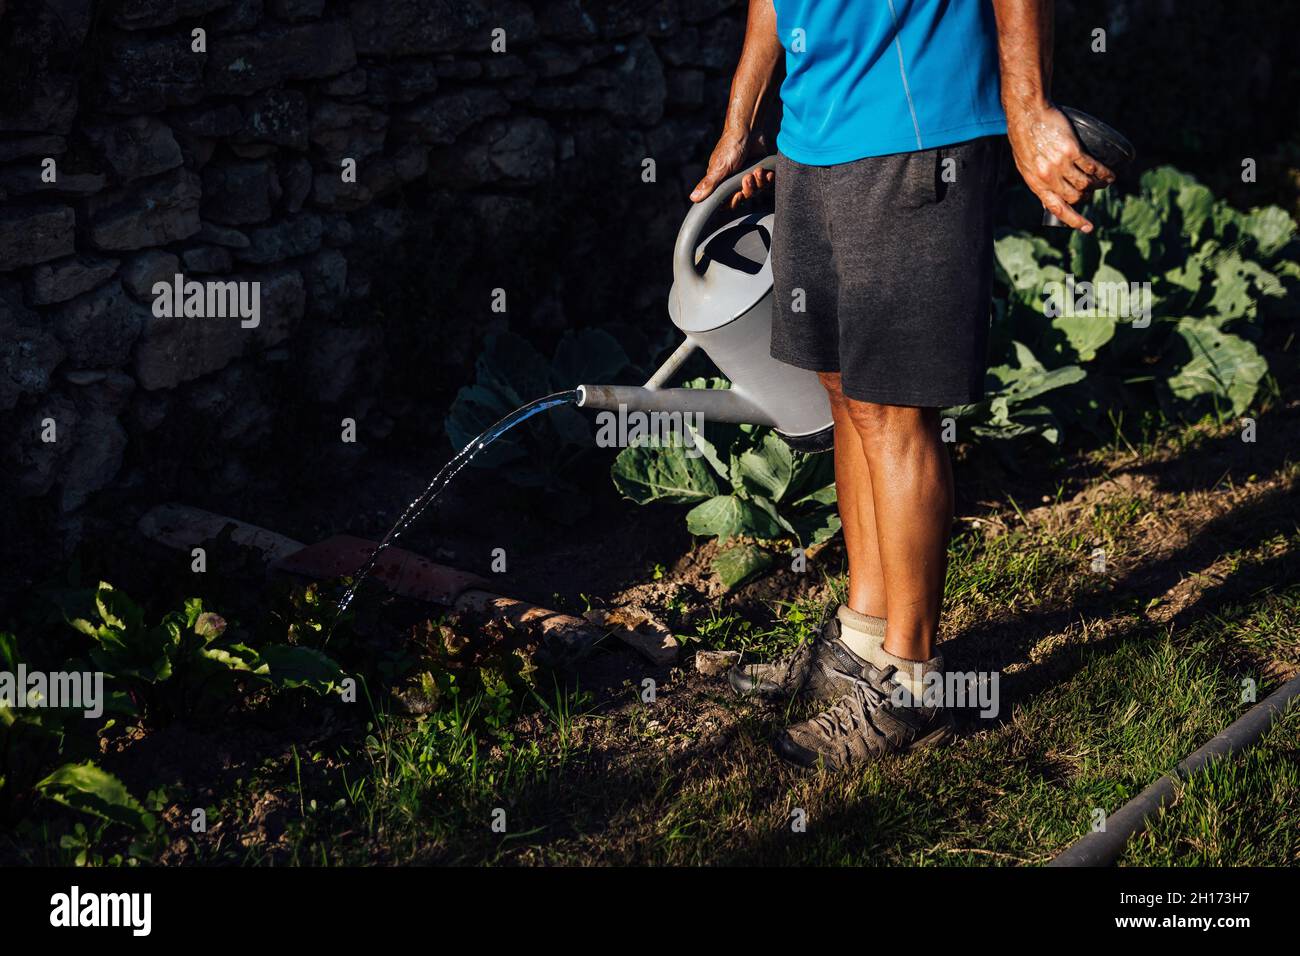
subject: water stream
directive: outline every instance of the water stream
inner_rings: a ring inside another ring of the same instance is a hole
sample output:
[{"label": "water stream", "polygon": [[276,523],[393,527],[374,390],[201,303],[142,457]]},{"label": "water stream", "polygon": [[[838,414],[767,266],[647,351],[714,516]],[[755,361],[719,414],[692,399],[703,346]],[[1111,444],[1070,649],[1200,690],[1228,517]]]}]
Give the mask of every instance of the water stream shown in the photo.
[{"label": "water stream", "polygon": [[574,403],[579,399],[577,389],[548,395],[525,404],[500,420],[472,440],[440,470],[421,494],[411,501],[393,526],[384,536],[373,553],[354,575],[354,579],[340,600],[327,640],[343,614],[351,604],[360,586],[376,565],[380,556],[431,505],[460,470],[477,454],[516,426],[540,413],[563,404]]}]

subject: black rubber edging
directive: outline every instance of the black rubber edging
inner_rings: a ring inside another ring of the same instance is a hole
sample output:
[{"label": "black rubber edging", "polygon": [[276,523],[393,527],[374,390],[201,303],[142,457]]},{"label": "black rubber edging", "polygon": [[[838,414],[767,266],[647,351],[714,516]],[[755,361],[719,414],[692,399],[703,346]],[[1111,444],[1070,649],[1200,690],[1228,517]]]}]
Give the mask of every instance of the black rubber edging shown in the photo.
[{"label": "black rubber edging", "polygon": [[1150,817],[1171,801],[1179,784],[1217,759],[1228,759],[1248,749],[1257,742],[1300,696],[1300,675],[1293,678],[1178,764],[1172,772],[1158,779],[1106,820],[1106,831],[1090,832],[1068,847],[1046,865],[1053,867],[1109,866],[1120,855],[1131,836],[1142,831]]}]

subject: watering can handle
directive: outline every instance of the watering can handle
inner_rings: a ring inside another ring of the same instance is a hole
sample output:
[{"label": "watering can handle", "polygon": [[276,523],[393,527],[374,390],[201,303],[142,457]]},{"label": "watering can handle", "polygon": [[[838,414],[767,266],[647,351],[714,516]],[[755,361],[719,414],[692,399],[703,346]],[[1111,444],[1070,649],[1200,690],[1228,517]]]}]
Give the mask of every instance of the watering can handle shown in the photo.
[{"label": "watering can handle", "polygon": [[674,282],[681,284],[699,284],[703,281],[696,269],[695,251],[708,220],[722,203],[728,201],[739,190],[744,177],[756,170],[775,170],[777,155],[769,155],[719,184],[709,196],[691,207],[679,231],[675,246],[673,264]]}]

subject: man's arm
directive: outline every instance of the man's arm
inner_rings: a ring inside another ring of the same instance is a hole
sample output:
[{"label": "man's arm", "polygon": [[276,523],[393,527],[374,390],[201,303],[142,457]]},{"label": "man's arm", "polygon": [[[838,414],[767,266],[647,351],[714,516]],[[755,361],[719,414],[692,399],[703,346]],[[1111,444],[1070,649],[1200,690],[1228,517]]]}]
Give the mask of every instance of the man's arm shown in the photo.
[{"label": "man's arm", "polygon": [[1001,95],[1008,126],[1008,136],[1018,170],[1029,187],[1049,211],[1067,225],[1091,233],[1093,225],[1070,207],[1093,189],[1114,182],[1115,174],[1083,151],[1067,118],[1050,101],[1054,20],[1054,0],[993,0],[997,23],[1001,79]]},{"label": "man's arm", "polygon": [[[758,120],[765,108],[771,105],[772,82],[783,53],[777,33],[773,0],[750,0],[744,44],[732,82],[723,132],[711,156],[705,176],[691,193],[690,199],[695,203],[707,198],[722,181],[742,168],[749,152]],[[745,178],[741,191],[731,199],[733,209],[742,199],[748,199],[774,177],[773,173],[759,171]]]}]

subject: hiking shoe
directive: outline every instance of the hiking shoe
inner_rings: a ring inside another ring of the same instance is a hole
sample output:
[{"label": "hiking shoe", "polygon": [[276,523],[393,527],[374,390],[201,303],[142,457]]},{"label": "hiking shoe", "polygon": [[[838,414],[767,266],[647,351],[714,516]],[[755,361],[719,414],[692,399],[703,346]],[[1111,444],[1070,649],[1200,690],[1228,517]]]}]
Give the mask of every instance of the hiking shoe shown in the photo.
[{"label": "hiking shoe", "polygon": [[806,767],[823,766],[837,769],[878,759],[892,753],[901,753],[949,742],[954,736],[951,714],[944,707],[901,706],[892,700],[900,688],[894,677],[897,672],[892,666],[879,669],[867,664],[862,678],[851,679],[849,688],[824,711],[807,720],[793,724],[777,736],[774,745],[783,758]]},{"label": "hiking shoe", "polygon": [[736,664],[728,674],[729,683],[737,693],[772,700],[788,699],[800,694],[817,701],[829,701],[839,697],[851,688],[852,681],[864,674],[867,663],[857,656],[839,639],[842,625],[836,613],[832,611],[816,637],[802,644],[790,654],[775,662],[763,664]]}]

